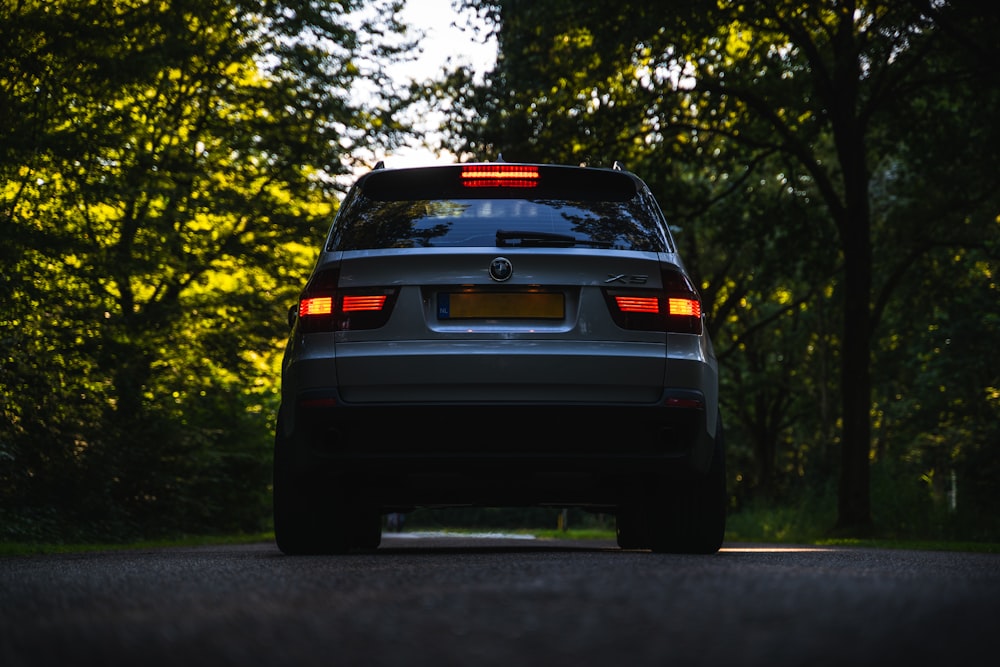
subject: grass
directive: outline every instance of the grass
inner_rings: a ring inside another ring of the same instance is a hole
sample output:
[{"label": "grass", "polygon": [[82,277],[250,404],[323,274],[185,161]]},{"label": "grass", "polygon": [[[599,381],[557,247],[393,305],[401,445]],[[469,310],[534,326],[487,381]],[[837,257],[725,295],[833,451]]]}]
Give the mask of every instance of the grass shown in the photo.
[{"label": "grass", "polygon": [[[143,550],[176,547],[249,544],[274,541],[274,534],[265,532],[256,534],[205,536],[186,536],[174,539],[155,540],[125,543],[61,544],[44,543],[0,543],[0,557],[128,550]],[[840,546],[866,548],[993,553],[1000,553],[1000,543],[959,541],[831,538],[796,538],[792,535],[784,534],[782,539],[776,539],[767,530],[755,535],[739,534],[727,531],[726,543],[743,542],[784,544],[802,544],[814,546]],[[606,528],[586,528],[562,530],[557,528],[541,528],[537,529],[499,529],[506,533],[532,535],[540,539],[581,540],[615,540],[615,532]],[[446,528],[440,530],[457,534],[479,532],[483,529],[457,528]]]},{"label": "grass", "polygon": [[196,546],[238,544],[247,544],[274,541],[274,533],[260,533],[258,534],[224,535],[212,536],[182,536],[177,538],[120,543],[44,543],[10,542],[0,543],[0,556],[18,556],[108,551],[156,549],[183,546]]},{"label": "grass", "polygon": [[[996,534],[986,531],[982,540],[946,539],[943,527],[930,530],[925,527],[917,531],[884,530],[871,537],[838,536],[829,530],[835,519],[829,512],[809,505],[747,507],[731,513],[727,520],[726,543],[799,544],[803,545],[1000,553],[1000,543],[991,538]],[[541,539],[599,540],[615,540],[614,517],[570,511],[562,516],[552,510],[515,513],[487,509],[461,513],[419,510],[406,518],[405,530],[462,533],[496,531],[519,534],[529,534]],[[221,535],[192,535],[166,539],[121,543],[54,543],[0,542],[0,557],[7,556],[74,553],[132,549],[137,550],[176,547],[274,542],[273,531],[249,534]],[[520,528],[516,526],[537,526],[533,528]]]}]

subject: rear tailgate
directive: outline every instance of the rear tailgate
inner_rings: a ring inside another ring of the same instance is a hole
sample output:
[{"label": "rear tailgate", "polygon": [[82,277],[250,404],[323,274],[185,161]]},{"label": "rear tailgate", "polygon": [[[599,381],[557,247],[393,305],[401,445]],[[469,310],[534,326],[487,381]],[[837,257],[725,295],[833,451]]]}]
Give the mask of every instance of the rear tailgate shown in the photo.
[{"label": "rear tailgate", "polygon": [[[654,402],[661,396],[665,369],[666,333],[623,329],[613,321],[603,292],[610,285],[630,285],[639,290],[659,288],[660,266],[658,254],[608,250],[596,256],[592,250],[491,248],[385,250],[342,253],[338,291],[345,293],[376,287],[399,288],[386,323],[378,328],[338,331],[335,337],[336,364],[342,399],[355,402],[523,401]],[[491,277],[490,266],[501,257],[509,261],[510,276],[501,281]]]}]

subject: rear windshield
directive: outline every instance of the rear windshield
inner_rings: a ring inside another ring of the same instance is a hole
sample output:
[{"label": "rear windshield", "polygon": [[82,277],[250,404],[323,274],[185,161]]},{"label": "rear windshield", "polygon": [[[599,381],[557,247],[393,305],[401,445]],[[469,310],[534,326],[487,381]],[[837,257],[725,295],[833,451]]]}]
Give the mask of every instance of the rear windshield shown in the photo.
[{"label": "rear windshield", "polygon": [[462,179],[461,164],[438,167],[373,172],[359,180],[343,205],[332,230],[328,249],[341,251],[389,248],[430,247],[595,247],[656,252],[667,251],[669,241],[662,215],[649,192],[624,172],[566,167],[539,167],[531,182],[512,179],[501,187],[497,181],[471,186]]}]

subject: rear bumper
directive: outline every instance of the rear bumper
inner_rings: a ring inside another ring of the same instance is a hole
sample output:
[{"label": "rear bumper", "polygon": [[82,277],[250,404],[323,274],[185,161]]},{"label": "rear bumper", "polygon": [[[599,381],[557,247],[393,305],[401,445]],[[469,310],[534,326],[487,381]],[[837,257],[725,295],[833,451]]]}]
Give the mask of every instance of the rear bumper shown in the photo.
[{"label": "rear bumper", "polygon": [[398,404],[356,405],[343,402],[335,390],[302,392],[290,408],[295,413],[281,422],[295,426],[279,436],[292,451],[292,467],[303,476],[328,480],[331,485],[349,485],[353,494],[367,496],[381,506],[444,505],[551,505],[614,506],[626,501],[645,486],[662,484],[664,479],[708,471],[714,447],[715,408],[707,409],[703,394],[689,390],[668,390],[657,403],[636,406],[613,404]]}]

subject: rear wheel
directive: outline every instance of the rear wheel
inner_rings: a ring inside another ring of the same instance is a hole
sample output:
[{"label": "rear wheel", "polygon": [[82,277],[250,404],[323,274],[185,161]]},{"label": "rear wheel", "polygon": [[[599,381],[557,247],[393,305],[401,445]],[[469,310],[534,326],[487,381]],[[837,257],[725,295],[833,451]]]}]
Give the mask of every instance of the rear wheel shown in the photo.
[{"label": "rear wheel", "polygon": [[351,530],[350,539],[351,546],[360,549],[375,549],[380,545],[382,532],[382,515],[375,505],[363,503],[348,504],[349,509]]},{"label": "rear wheel", "polygon": [[616,513],[616,537],[618,546],[623,549],[642,549],[650,547],[645,513],[643,506],[630,506],[621,508]]},{"label": "rear wheel", "polygon": [[381,539],[381,518],[376,506],[353,503],[343,491],[324,489],[330,485],[312,476],[296,473],[291,463],[292,445],[285,437],[279,423],[276,432],[273,466],[273,512],[275,539],[279,549],[287,555],[333,554],[345,553],[354,548],[368,549],[377,547]]},{"label": "rear wheel", "polygon": [[716,553],[724,541],[727,502],[725,457],[721,416],[718,423],[712,461],[709,471],[704,475],[695,473],[685,478],[669,489],[658,493],[647,506],[650,546],[654,552],[669,553],[704,554]]}]

